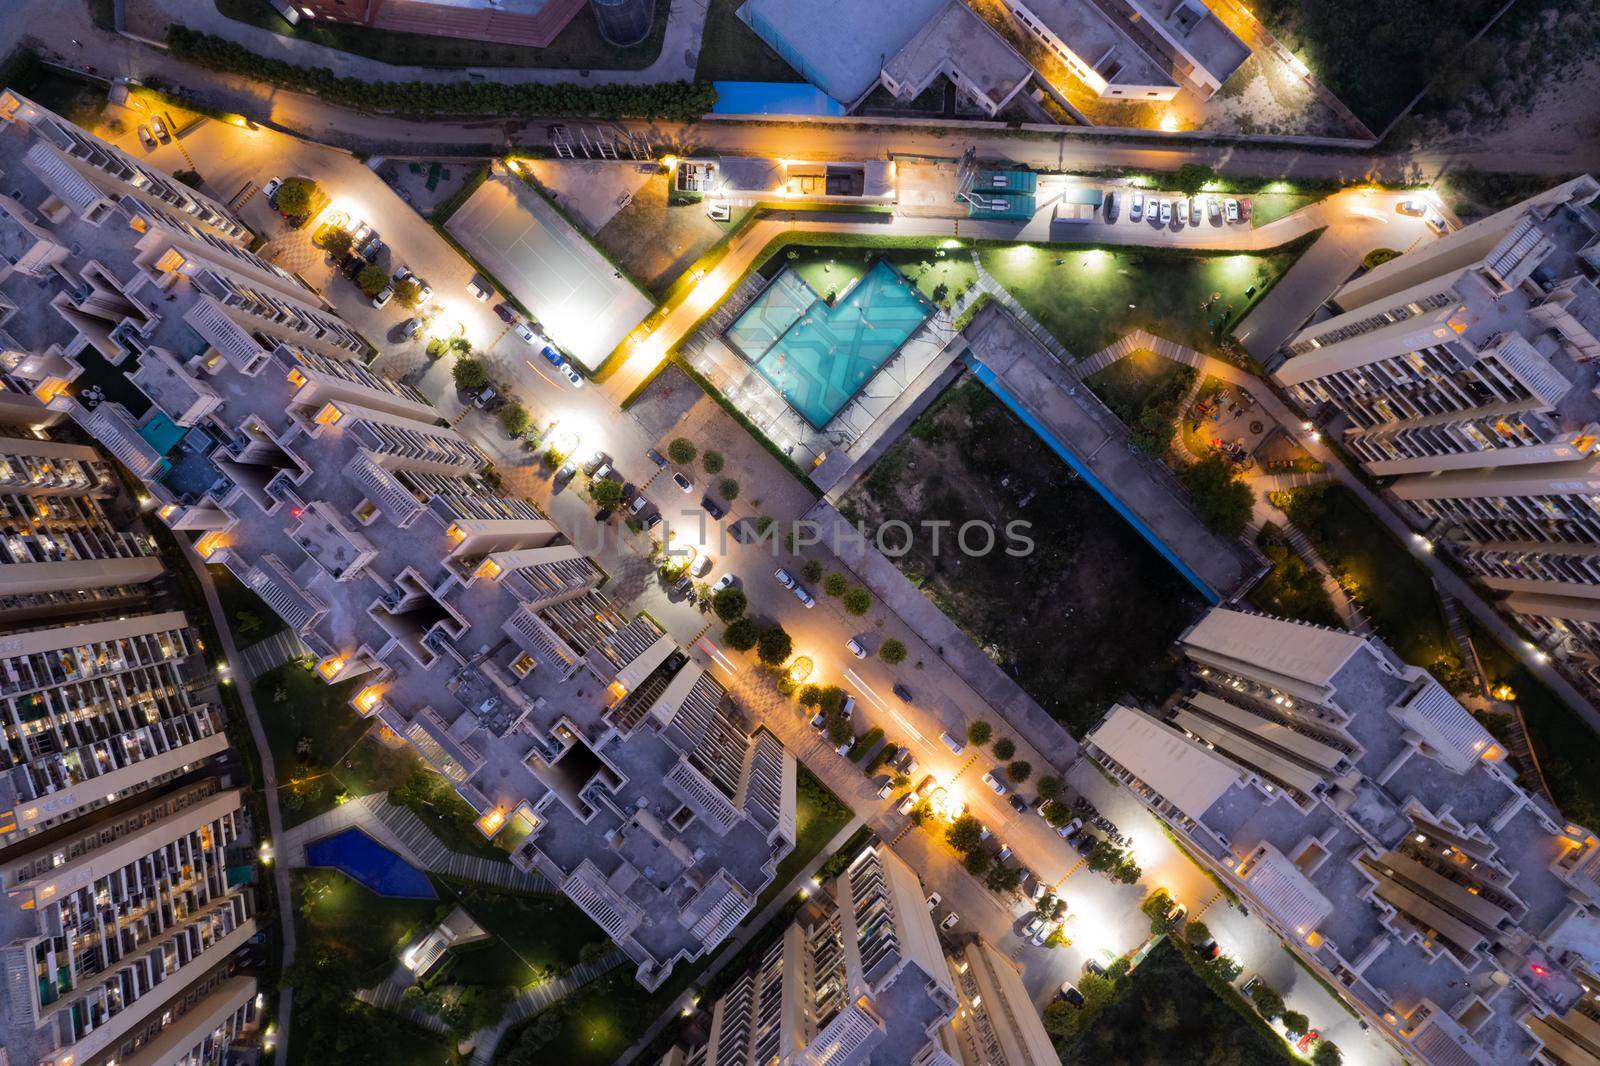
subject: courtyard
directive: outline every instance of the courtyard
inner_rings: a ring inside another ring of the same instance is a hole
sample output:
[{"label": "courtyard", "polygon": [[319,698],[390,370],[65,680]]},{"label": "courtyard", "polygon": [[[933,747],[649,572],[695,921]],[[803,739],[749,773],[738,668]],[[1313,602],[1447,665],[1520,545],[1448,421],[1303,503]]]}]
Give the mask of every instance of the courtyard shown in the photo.
[{"label": "courtyard", "polygon": [[1173,686],[1168,646],[1204,606],[1193,587],[984,387],[969,377],[952,387],[923,414],[842,501],[841,512],[871,529],[893,519],[915,523],[928,516],[950,521],[953,529],[975,518],[1002,528],[1011,521],[1031,522],[1032,554],[1018,559],[999,551],[968,557],[949,548],[936,552],[928,538],[915,538],[908,553],[895,560],[902,571],[1048,712],[1077,734],[1103,715],[1106,703],[1124,697],[1158,699]]}]

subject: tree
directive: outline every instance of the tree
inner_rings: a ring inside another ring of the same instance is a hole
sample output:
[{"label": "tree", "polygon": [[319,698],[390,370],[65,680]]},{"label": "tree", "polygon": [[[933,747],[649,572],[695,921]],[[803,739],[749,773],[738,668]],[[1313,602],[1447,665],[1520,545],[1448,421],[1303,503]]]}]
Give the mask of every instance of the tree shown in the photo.
[{"label": "tree", "polygon": [[481,389],[489,383],[487,369],[481,361],[470,357],[456,358],[452,368],[452,377],[455,385],[459,390],[470,391]]},{"label": "tree", "polygon": [[777,667],[787,660],[792,652],[793,645],[792,638],[780,625],[775,624],[760,634],[757,651],[760,662],[770,667]]},{"label": "tree", "polygon": [[801,688],[798,697],[799,702],[803,707],[816,708],[820,702],[822,690],[818,685],[808,684]]},{"label": "tree", "polygon": [[1058,797],[1061,791],[1061,782],[1056,776],[1046,775],[1040,777],[1036,783],[1036,790],[1039,796],[1048,800]]},{"label": "tree", "polygon": [[332,228],[325,234],[322,242],[325,249],[333,255],[335,259],[340,259],[349,254],[353,245],[354,236],[351,231],[341,228]]},{"label": "tree", "polygon": [[1115,845],[1104,839],[1099,839],[1088,859],[1088,866],[1091,871],[1098,872],[1107,872],[1115,869],[1121,862],[1123,858],[1122,850]]},{"label": "tree", "polygon": [[698,452],[694,444],[686,438],[680,437],[670,442],[668,446],[668,456],[674,463],[687,464],[693,461]]},{"label": "tree", "polygon": [[820,708],[829,715],[842,714],[844,695],[843,689],[836,685],[830,685],[822,688],[819,703]]},{"label": "tree", "polygon": [[1043,921],[1048,922],[1060,919],[1066,911],[1067,903],[1051,892],[1047,892],[1036,903],[1033,913]]},{"label": "tree", "polygon": [[1193,196],[1199,193],[1206,184],[1216,180],[1217,176],[1213,169],[1202,164],[1186,163],[1179,167],[1167,184],[1172,188],[1186,196]]},{"label": "tree", "polygon": [[365,294],[369,296],[374,296],[388,284],[388,272],[375,264],[369,264],[360,270],[356,277],[356,282]]},{"label": "tree", "polygon": [[1238,977],[1242,970],[1242,966],[1237,960],[1225,955],[1219,955],[1207,964],[1216,976],[1226,983],[1230,983]]},{"label": "tree", "polygon": [[806,582],[815,583],[821,580],[823,574],[823,570],[819,561],[808,559],[803,564],[801,568],[802,576]]},{"label": "tree", "polygon": [[718,590],[713,596],[712,607],[718,618],[725,622],[731,622],[743,615],[748,606],[746,594],[738,587],[731,586]]},{"label": "tree", "polygon": [[1198,919],[1193,919],[1188,922],[1183,931],[1184,940],[1192,946],[1200,947],[1210,942],[1212,938],[1209,929],[1204,922]]},{"label": "tree", "polygon": [[1059,828],[1072,820],[1072,811],[1057,800],[1051,800],[1046,802],[1042,810],[1043,815],[1048,823],[1054,828]]},{"label": "tree", "polygon": [[1311,1059],[1313,1066],[1339,1066],[1342,1062],[1342,1053],[1335,1043],[1328,1040],[1320,1040],[1313,1049]]},{"label": "tree", "polygon": [[292,218],[302,218],[310,213],[313,201],[319,190],[316,182],[306,177],[291,177],[284,180],[277,191],[274,206],[284,216]]},{"label": "tree", "polygon": [[1140,910],[1150,919],[1150,933],[1156,935],[1170,931],[1173,924],[1168,916],[1172,908],[1172,899],[1166,888],[1156,888],[1140,903]]},{"label": "tree", "polygon": [[1297,1039],[1309,1031],[1309,1020],[1306,1015],[1292,1010],[1286,1010],[1281,1013],[1280,1018],[1286,1032],[1292,1039]]},{"label": "tree", "polygon": [[598,507],[614,509],[621,503],[622,493],[622,484],[610,478],[603,478],[590,481],[588,486],[590,495]]},{"label": "tree", "polygon": [[835,711],[828,714],[826,725],[829,737],[835,746],[841,745],[855,736],[854,732],[849,720],[840,713]]},{"label": "tree", "polygon": [[1196,510],[1207,529],[1221,537],[1236,538],[1242,534],[1252,516],[1253,500],[1249,486],[1235,477],[1232,469],[1221,453],[1215,452],[1186,468],[1178,476],[1190,495]]},{"label": "tree", "polygon": [[846,592],[842,600],[842,604],[847,613],[856,616],[865,615],[870,608],[872,603],[871,595],[866,589],[859,587],[853,587]]},{"label": "tree", "polygon": [[992,869],[992,857],[988,851],[978,848],[968,852],[963,859],[963,865],[966,870],[975,877],[982,878]]},{"label": "tree", "polygon": [[740,493],[740,483],[734,478],[725,478],[718,482],[718,490],[724,500],[730,503],[737,499]]},{"label": "tree", "polygon": [[[526,409],[518,403],[511,403],[500,410],[499,417],[502,426],[508,435],[514,438],[519,436],[528,428],[530,417]],[[620,499],[620,485],[618,485],[617,499]],[[595,486],[591,484],[591,495],[593,495]],[[614,502],[601,506],[616,506]],[[595,496],[596,502],[600,502],[599,496]]]},{"label": "tree", "polygon": [[724,457],[718,452],[709,449],[701,457],[702,466],[708,474],[716,475],[723,470],[725,463]]},{"label": "tree", "polygon": [[756,622],[748,617],[744,617],[736,620],[729,625],[724,633],[724,639],[728,645],[738,651],[748,651],[756,646],[759,638],[759,632]]},{"label": "tree", "polygon": [[1018,888],[1021,880],[1021,874],[1018,868],[997,863],[989,872],[985,880],[985,884],[989,889],[998,893],[1006,893],[1014,891]]},{"label": "tree", "polygon": [[947,842],[957,851],[964,854],[978,848],[982,842],[982,825],[976,817],[964,812],[951,822],[946,831]]},{"label": "tree", "polygon": [[1142,870],[1125,851],[1122,858],[1111,871],[1114,879],[1123,884],[1136,884],[1142,876]]},{"label": "tree", "polygon": [[903,662],[907,654],[906,644],[895,638],[887,638],[880,646],[878,653],[879,658],[887,664],[894,665]]},{"label": "tree", "polygon": [[994,742],[992,749],[994,755],[999,759],[1003,760],[1010,759],[1016,752],[1015,742],[1009,738],[1002,737]]},{"label": "tree", "polygon": [[1127,956],[1121,956],[1111,961],[1106,967],[1106,977],[1113,981],[1117,981],[1127,976],[1131,969],[1131,963]]},{"label": "tree", "polygon": [[1010,763],[1006,769],[1006,777],[1014,784],[1020,784],[1026,781],[1031,775],[1031,764],[1026,761],[1018,760]]},{"label": "tree", "polygon": [[400,282],[395,288],[394,299],[403,307],[407,309],[415,309],[421,301],[421,286],[415,279],[408,277]]},{"label": "tree", "polygon": [[1250,988],[1249,994],[1259,1013],[1269,1020],[1275,1019],[1284,1013],[1285,1005],[1281,995],[1271,986],[1258,978]]},{"label": "tree", "polygon": [[967,739],[974,744],[982,744],[987,742],[992,734],[992,727],[987,721],[977,720],[969,724],[967,731]]},{"label": "tree", "polygon": [[827,573],[823,585],[824,590],[829,596],[842,597],[848,588],[848,580],[843,573],[835,571]]}]

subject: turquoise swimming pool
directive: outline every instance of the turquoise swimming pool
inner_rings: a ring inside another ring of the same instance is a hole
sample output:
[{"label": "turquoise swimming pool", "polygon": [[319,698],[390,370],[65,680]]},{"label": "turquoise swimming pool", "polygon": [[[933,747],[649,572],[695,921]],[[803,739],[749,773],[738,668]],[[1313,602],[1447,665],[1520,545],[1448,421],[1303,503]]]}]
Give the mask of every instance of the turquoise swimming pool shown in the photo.
[{"label": "turquoise swimming pool", "polygon": [[932,314],[931,304],[889,263],[880,260],[831,308],[793,271],[785,268],[725,333],[725,337],[813,428],[821,429]]}]

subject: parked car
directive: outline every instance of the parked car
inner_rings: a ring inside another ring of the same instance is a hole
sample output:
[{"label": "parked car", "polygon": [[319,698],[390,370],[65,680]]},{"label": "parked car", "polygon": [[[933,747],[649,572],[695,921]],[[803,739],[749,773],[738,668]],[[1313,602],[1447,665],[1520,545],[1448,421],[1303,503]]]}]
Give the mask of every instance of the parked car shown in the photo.
[{"label": "parked car", "polygon": [[[275,177],[268,180],[262,191],[264,196],[270,204],[275,202],[275,198],[283,180],[279,177]],[[155,147],[152,143],[151,147]]]},{"label": "parked car", "polygon": [[1240,218],[1242,222],[1249,222],[1251,218],[1252,206],[1252,202],[1249,198],[1244,198],[1239,200],[1239,208]]},{"label": "parked car", "polygon": [[940,739],[953,754],[960,755],[964,750],[966,746],[964,741],[947,731],[941,733]]},{"label": "parked car", "polygon": [[1238,200],[1231,198],[1227,198],[1224,202],[1224,209],[1226,221],[1231,224],[1239,221],[1239,209]]},{"label": "parked car", "polygon": [[491,289],[483,284],[474,276],[466,285],[467,292],[481,302],[488,302],[493,294]]},{"label": "parked car", "polygon": [[594,513],[594,521],[603,523],[609,520],[613,513],[612,509],[608,508],[603,508]]},{"label": "parked car", "polygon": [[1040,926],[1033,932],[1029,939],[1034,946],[1042,946],[1054,931],[1055,927],[1050,924],[1041,922]]},{"label": "parked car", "polygon": [[1060,827],[1057,831],[1059,836],[1065,839],[1071,839],[1083,826],[1083,820],[1080,818],[1075,818]]},{"label": "parked car", "polygon": [[560,368],[563,364],[564,358],[559,350],[553,346],[547,344],[542,347],[540,354],[550,363],[554,366]]},{"label": "parked car", "polygon": [[998,863],[1002,863],[1013,855],[1013,848],[1008,844],[1003,844],[996,854],[994,862]]},{"label": "parked car", "polygon": [[638,495],[632,500],[628,506],[628,514],[631,516],[637,516],[644,508],[648,503],[647,498],[642,495]]},{"label": "parked car", "polygon": [[853,695],[846,693],[841,708],[842,716],[847,720],[851,719],[856,705],[856,701]]},{"label": "parked car", "polygon": [[855,745],[857,739],[853,736],[840,744],[835,748],[836,754],[842,757],[849,755]]},{"label": "parked car", "polygon": [[610,457],[605,451],[596,449],[583,463],[582,468],[586,476],[594,476],[601,468],[609,465]]},{"label": "parked car", "polygon": [[1013,794],[1008,797],[1008,804],[1018,813],[1026,813],[1028,809],[1027,801],[1017,794]]},{"label": "parked car", "polygon": [[1045,926],[1044,919],[1036,915],[1032,915],[1022,928],[1020,934],[1023,939],[1029,939],[1037,932]]},{"label": "parked car", "polygon": [[1009,791],[1004,781],[993,771],[989,771],[982,775],[982,780],[995,794],[1003,796]]},{"label": "parked car", "polygon": [[1050,886],[1035,877],[1032,887],[1028,891],[1029,898],[1035,902],[1041,900],[1045,895],[1049,894]]},{"label": "parked car", "polygon": [[913,702],[913,696],[910,690],[904,684],[896,682],[893,686],[892,690],[896,697],[907,703]]},{"label": "parked car", "polygon": [[360,272],[367,264],[365,260],[358,255],[350,254],[340,261],[339,270],[344,277],[353,281]]},{"label": "parked car", "polygon": [[[157,149],[158,143],[146,124],[140,124],[137,128],[138,138],[145,148],[152,150]],[[274,183],[279,179],[273,179]]]},{"label": "parked car", "polygon": [[866,659],[867,653],[860,643],[853,638],[847,638],[846,647],[851,654],[858,659]]},{"label": "parked car", "polygon": [[926,902],[930,912],[936,909],[942,902],[942,894],[935,892],[928,896]]},{"label": "parked car", "polygon": [[892,779],[885,779],[878,789],[876,793],[877,798],[882,799],[888,798],[893,790],[893,784]]},{"label": "parked car", "polygon": [[645,530],[652,531],[662,524],[663,517],[660,511],[655,511],[645,522]]},{"label": "parked car", "polygon": [[1445,235],[1448,231],[1448,226],[1442,216],[1436,212],[1430,211],[1425,216],[1425,223],[1434,234],[1441,237]]},{"label": "parked car", "polygon": [[402,266],[392,275],[391,284],[397,287],[404,281],[409,280],[417,286],[418,297],[417,302],[419,306],[428,302],[433,294],[431,287],[421,278],[413,273],[408,266]]},{"label": "parked car", "polygon": [[473,401],[474,406],[481,410],[486,410],[498,398],[498,394],[492,385],[479,390]]},{"label": "parked car", "polygon": [[1199,953],[1202,958],[1208,961],[1217,958],[1220,954],[1220,945],[1214,940],[1209,940],[1204,946],[1199,949]]},{"label": "parked car", "polygon": [[584,378],[570,363],[563,361],[559,368],[560,372],[573,387],[582,387],[584,383]]},{"label": "parked car", "polygon": [[413,316],[404,322],[400,328],[401,336],[407,339],[414,337],[422,328],[424,324],[423,319],[419,316]]},{"label": "parked car", "polygon": [[1086,973],[1090,973],[1104,977],[1106,972],[1104,967],[1096,958],[1090,957],[1085,960],[1082,970]]},{"label": "parked car", "polygon": [[1144,198],[1143,193],[1139,191],[1135,191],[1132,195],[1129,212],[1129,217],[1131,221],[1136,222],[1140,221],[1142,215],[1144,203]]},{"label": "parked car", "polygon": [[509,323],[515,322],[518,318],[517,312],[507,303],[503,301],[495,304],[493,309],[496,315],[503,321]]},{"label": "parked car", "polygon": [[960,921],[959,915],[952,911],[940,924],[940,929],[946,931],[953,929]]},{"label": "parked car", "polygon": [[681,472],[674,472],[672,479],[677,486],[685,493],[691,492],[693,488],[693,482]]},{"label": "parked car", "polygon": [[1201,223],[1202,217],[1202,205],[1200,196],[1194,196],[1189,199],[1189,221],[1191,225],[1197,226]]},{"label": "parked car", "polygon": [[1083,996],[1070,981],[1063,981],[1057,998],[1067,1002],[1076,1008],[1081,1008],[1085,1001]]},{"label": "parked car", "polygon": [[667,459],[654,449],[647,449],[646,455],[654,465],[661,469],[666,469],[669,465]]},{"label": "parked car", "polygon": [[1072,841],[1074,848],[1082,855],[1087,856],[1091,854],[1099,844],[1099,839],[1094,833],[1084,833]]},{"label": "parked car", "polygon": [[713,592],[720,591],[733,585],[737,579],[733,573],[729,572],[724,574],[713,586]]},{"label": "parked car", "polygon": [[774,571],[774,576],[779,583],[786,589],[793,590],[796,586],[796,580],[785,570],[781,568]]},{"label": "parked car", "polygon": [[719,504],[708,495],[702,498],[701,504],[703,508],[713,519],[720,520],[727,514],[726,508]]},{"label": "parked car", "polygon": [[709,572],[714,562],[713,558],[709,555],[701,554],[696,559],[689,569],[689,573],[694,577],[698,578],[702,577]]},{"label": "parked car", "polygon": [[815,598],[802,586],[797,584],[792,591],[795,597],[808,609],[815,607]]},{"label": "parked car", "polygon": [[1162,200],[1159,205],[1159,222],[1161,226],[1165,227],[1171,222],[1172,212],[1172,206],[1170,201],[1166,200]]},{"label": "parked car", "polygon": [[1426,214],[1427,206],[1423,200],[1414,197],[1399,201],[1395,206],[1396,213],[1413,217],[1422,217]]},{"label": "parked car", "polygon": [[540,338],[526,322],[519,321],[514,328],[515,332],[521,340],[530,345],[536,345],[540,343]]},{"label": "parked car", "polygon": [[385,246],[379,234],[373,230],[356,249],[357,253],[370,260],[375,260]]},{"label": "parked car", "polygon": [[557,472],[554,479],[555,483],[560,484],[571,481],[577,472],[577,467],[569,460],[560,467]]},{"label": "parked car", "polygon": [[915,792],[908,792],[896,806],[896,810],[903,815],[909,815],[918,802],[918,798]]},{"label": "parked car", "polygon": [[812,718],[809,724],[812,729],[820,733],[825,731],[826,725],[826,712],[819,710]]},{"label": "parked car", "polygon": [[1114,221],[1117,203],[1115,192],[1108,191],[1105,196],[1103,206],[1103,214],[1106,221]]},{"label": "parked car", "polygon": [[1220,224],[1221,220],[1221,206],[1219,200],[1213,196],[1206,198],[1206,203],[1208,218],[1211,224],[1216,225]]},{"label": "parked car", "polygon": [[385,285],[381,290],[372,297],[372,303],[375,308],[381,309],[385,307],[393,297],[395,291],[392,285]]},{"label": "parked car", "polygon": [[170,143],[171,139],[171,135],[163,119],[158,116],[151,119],[150,125],[153,132],[161,143]]}]

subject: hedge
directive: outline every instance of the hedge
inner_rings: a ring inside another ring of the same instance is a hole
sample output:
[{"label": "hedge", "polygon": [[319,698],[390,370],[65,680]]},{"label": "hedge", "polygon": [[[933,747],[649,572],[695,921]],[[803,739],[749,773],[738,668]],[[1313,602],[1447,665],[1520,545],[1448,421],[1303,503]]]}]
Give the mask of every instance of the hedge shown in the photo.
[{"label": "hedge", "polygon": [[711,110],[718,96],[710,83],[683,81],[641,86],[610,84],[592,85],[477,82],[373,81],[336,75],[327,68],[300,66],[257,54],[225,38],[170,25],[165,39],[174,57],[213,71],[242,76],[298,92],[306,92],[352,109],[410,115],[531,116],[579,116],[610,119],[639,118],[687,122],[696,120]]}]

